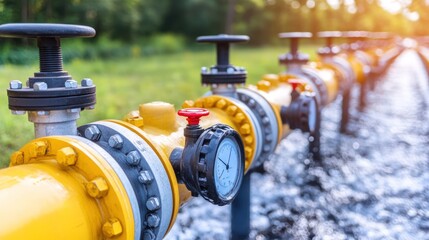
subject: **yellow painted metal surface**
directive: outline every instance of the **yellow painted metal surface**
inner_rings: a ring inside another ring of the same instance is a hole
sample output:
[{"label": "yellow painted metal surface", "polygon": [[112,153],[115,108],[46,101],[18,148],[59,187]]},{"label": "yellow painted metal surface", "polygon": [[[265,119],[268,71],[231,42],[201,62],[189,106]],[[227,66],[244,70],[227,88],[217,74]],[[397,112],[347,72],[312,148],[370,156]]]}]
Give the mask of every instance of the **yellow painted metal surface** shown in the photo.
[{"label": "yellow painted metal surface", "polygon": [[232,101],[225,97],[217,95],[210,95],[212,96],[203,97],[198,99],[194,102],[190,102],[188,101],[183,104],[183,107],[199,107],[206,108],[210,111],[210,115],[202,119],[201,124],[204,127],[208,127],[218,123],[222,123],[230,126],[238,132],[242,140],[243,140],[245,156],[245,173],[248,170],[255,158],[256,151],[256,136],[255,127],[249,115],[242,109]]},{"label": "yellow painted metal surface", "polygon": [[5,240],[32,239],[57,240],[58,239],[70,240],[79,239],[101,239],[101,233],[102,219],[98,211],[97,203],[86,194],[85,189],[72,175],[61,169],[59,165],[53,160],[48,160],[44,163],[37,163],[7,168],[0,170],[0,213],[2,221],[0,225],[0,239]]},{"label": "yellow painted metal surface", "polygon": [[313,68],[317,70],[318,74],[324,82],[328,92],[328,101],[329,103],[333,102],[338,95],[339,89],[339,80],[338,76],[333,68],[328,65],[323,64],[319,62],[318,63],[314,62],[310,63]]},{"label": "yellow painted metal surface", "polygon": [[0,224],[0,239],[108,239],[113,236],[117,239],[134,239],[134,220],[131,205],[127,197],[127,193],[115,172],[99,153],[84,143],[69,137],[46,137],[31,141],[11,157],[10,168],[0,170],[0,215],[4,215],[1,219],[11,219]]},{"label": "yellow painted metal surface", "polygon": [[356,56],[355,56],[351,54],[347,55],[346,59],[351,65],[356,78],[357,82],[361,84],[365,82],[366,79],[365,78],[364,67],[362,63],[356,58]]}]

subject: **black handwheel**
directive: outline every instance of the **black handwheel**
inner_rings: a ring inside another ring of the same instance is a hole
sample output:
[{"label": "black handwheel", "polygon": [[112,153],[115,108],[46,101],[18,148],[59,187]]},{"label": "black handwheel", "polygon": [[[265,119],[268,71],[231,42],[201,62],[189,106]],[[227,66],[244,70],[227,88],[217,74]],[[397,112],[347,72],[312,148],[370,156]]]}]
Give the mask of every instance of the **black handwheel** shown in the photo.
[{"label": "black handwheel", "polygon": [[234,66],[230,64],[229,59],[229,47],[231,43],[236,43],[245,42],[249,41],[249,37],[245,35],[231,35],[221,34],[219,35],[205,36],[201,36],[197,38],[197,42],[206,43],[215,43],[217,52],[217,64],[209,69],[211,71],[203,72],[201,73],[202,77],[202,83],[209,84],[238,84],[245,83],[247,73],[244,68]]},{"label": "black handwheel", "polygon": [[317,33],[317,37],[320,38],[326,39],[326,44],[325,46],[318,49],[318,54],[321,55],[335,55],[339,53],[340,52],[340,48],[333,45],[334,38],[335,39],[340,38],[342,37],[342,33],[338,31],[323,31]]},{"label": "black handwheel", "polygon": [[95,30],[90,27],[78,25],[60,24],[27,23],[15,23],[11,24],[6,24],[0,25],[0,37],[15,38],[36,38],[39,49],[40,65],[40,72],[56,72],[63,71],[61,50],[60,45],[60,38],[85,37],[91,37],[95,36]]},{"label": "black handwheel", "polygon": [[303,54],[298,52],[298,44],[300,39],[307,39],[312,37],[312,34],[309,32],[284,32],[286,33],[281,33],[280,32],[279,37],[283,39],[290,39],[290,52],[282,55],[279,57],[279,61],[281,64],[285,64],[287,65],[293,63],[304,64],[308,62],[309,58],[308,54]]},{"label": "black handwheel", "polygon": [[[62,24],[26,23],[0,24],[0,37],[9,38],[29,38],[36,39],[39,50],[39,54],[40,72],[35,73],[34,77],[30,77],[28,83],[28,88],[16,88],[8,90],[9,104],[9,108],[13,110],[26,110],[30,111],[37,110],[57,110],[75,108],[83,108],[95,105],[95,86],[91,84],[81,84],[86,86],[79,87],[69,74],[63,70],[63,62],[60,44],[60,38],[85,37],[91,37],[95,36],[95,31],[92,27],[78,25]],[[43,83],[45,87],[39,88],[35,92],[33,87],[36,82]]]}]

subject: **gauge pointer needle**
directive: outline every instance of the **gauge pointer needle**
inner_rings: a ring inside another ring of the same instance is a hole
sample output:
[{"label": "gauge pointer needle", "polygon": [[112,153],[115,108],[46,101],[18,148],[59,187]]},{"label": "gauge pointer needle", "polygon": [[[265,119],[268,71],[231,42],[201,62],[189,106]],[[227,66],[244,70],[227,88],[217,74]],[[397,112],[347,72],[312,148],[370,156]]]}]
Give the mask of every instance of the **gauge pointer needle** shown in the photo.
[{"label": "gauge pointer needle", "polygon": [[222,159],[218,157],[218,158],[227,168],[228,170],[228,164],[221,160]]},{"label": "gauge pointer needle", "polygon": [[230,149],[228,159],[228,163],[226,164],[227,168],[228,170],[229,168],[229,164],[231,155],[232,149]]}]

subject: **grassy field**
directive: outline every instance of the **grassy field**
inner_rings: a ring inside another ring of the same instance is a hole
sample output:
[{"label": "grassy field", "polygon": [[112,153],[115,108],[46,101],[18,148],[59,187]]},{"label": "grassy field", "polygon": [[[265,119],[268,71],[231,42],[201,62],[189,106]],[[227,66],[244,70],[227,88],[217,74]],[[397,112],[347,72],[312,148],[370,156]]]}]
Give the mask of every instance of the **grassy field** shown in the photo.
[{"label": "grassy field", "polygon": [[[86,77],[92,78],[97,87],[97,104],[95,110],[82,112],[79,125],[98,120],[109,118],[121,119],[127,113],[132,110],[137,109],[139,104],[154,101],[164,101],[172,103],[178,108],[185,99],[195,99],[208,90],[200,85],[200,67],[205,66],[212,66],[215,62],[215,50],[193,52],[187,51],[175,54],[154,56],[143,58],[138,58],[102,61],[103,60],[89,61],[76,60],[70,63],[66,63],[64,68],[78,81]],[[33,130],[33,124],[27,121],[27,115],[14,116],[8,110],[6,89],[10,80],[17,79],[23,82],[36,71],[38,71],[38,61],[36,58],[33,66],[14,66],[10,65],[0,66],[0,85],[3,90],[0,96],[0,152],[0,167],[8,165],[10,154],[18,149],[34,137]],[[238,66],[244,66],[248,71],[248,83],[254,83],[259,80],[261,76],[267,73],[276,73],[284,69],[276,63],[278,55],[285,52],[287,48],[265,48],[234,48],[231,58],[231,63]],[[307,47],[302,50],[308,53],[315,53],[315,47]]]}]

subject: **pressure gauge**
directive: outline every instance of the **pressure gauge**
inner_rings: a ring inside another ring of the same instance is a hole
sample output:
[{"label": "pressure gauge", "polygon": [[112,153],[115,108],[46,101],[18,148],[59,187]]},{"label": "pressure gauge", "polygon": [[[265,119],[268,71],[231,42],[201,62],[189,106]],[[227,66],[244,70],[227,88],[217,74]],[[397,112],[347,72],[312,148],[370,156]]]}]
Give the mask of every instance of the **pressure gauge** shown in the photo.
[{"label": "pressure gauge", "polygon": [[178,115],[187,117],[188,124],[184,130],[184,134],[186,139],[184,148],[175,148],[169,157],[180,183],[184,183],[193,196],[200,195],[211,203],[222,206],[231,203],[237,194],[243,178],[245,165],[244,146],[240,136],[235,130],[227,125],[221,124],[216,124],[206,129],[202,129],[199,123],[199,117],[206,116],[210,113],[205,109],[197,108],[179,109]]},{"label": "pressure gauge", "polygon": [[243,169],[240,163],[241,159],[241,153],[238,152],[238,148],[237,143],[230,138],[226,138],[220,143],[216,154],[214,166],[214,181],[216,190],[220,199],[229,200],[234,193],[237,189],[236,185],[240,182],[236,180],[238,180],[240,175],[243,175]]},{"label": "pressure gauge", "polygon": [[196,160],[200,166],[207,166],[205,167],[200,167],[198,173],[198,177],[200,192],[205,199],[218,205],[224,205],[230,203],[235,197],[240,187],[244,172],[244,149],[242,141],[237,132],[228,126],[221,124],[217,124],[205,130],[198,139],[196,149]]}]

